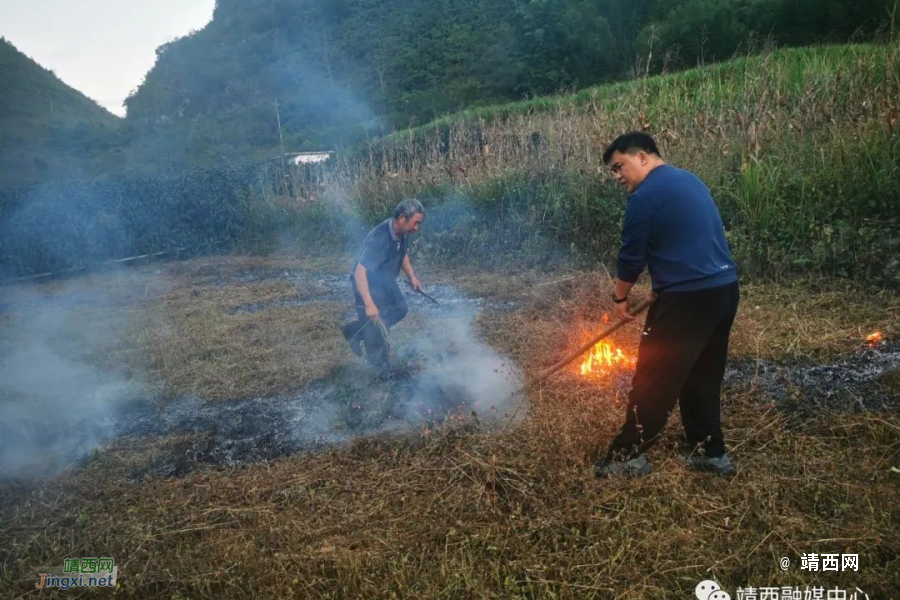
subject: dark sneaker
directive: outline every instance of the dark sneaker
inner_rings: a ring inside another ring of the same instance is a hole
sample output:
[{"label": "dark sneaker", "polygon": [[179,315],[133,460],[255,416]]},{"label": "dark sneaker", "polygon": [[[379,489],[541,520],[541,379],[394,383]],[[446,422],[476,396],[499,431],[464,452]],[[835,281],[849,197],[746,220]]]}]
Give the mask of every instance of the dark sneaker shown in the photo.
[{"label": "dark sneaker", "polygon": [[634,477],[647,475],[652,472],[653,468],[645,456],[642,454],[627,461],[607,460],[609,459],[601,460],[594,464],[596,477],[608,477],[619,474],[629,477]]},{"label": "dark sneaker", "polygon": [[341,327],[343,335],[350,345],[352,352],[358,357],[362,357],[361,339],[362,337],[359,330],[359,321],[355,322],[349,323]]},{"label": "dark sneaker", "polygon": [[720,457],[711,457],[695,453],[690,455],[686,458],[686,462],[690,468],[699,471],[713,473],[719,475],[729,476],[736,474],[736,469],[727,453],[724,454]]},{"label": "dark sneaker", "polygon": [[387,365],[383,366],[383,367],[376,369],[375,376],[378,380],[385,382],[393,380],[395,377],[394,371]]}]

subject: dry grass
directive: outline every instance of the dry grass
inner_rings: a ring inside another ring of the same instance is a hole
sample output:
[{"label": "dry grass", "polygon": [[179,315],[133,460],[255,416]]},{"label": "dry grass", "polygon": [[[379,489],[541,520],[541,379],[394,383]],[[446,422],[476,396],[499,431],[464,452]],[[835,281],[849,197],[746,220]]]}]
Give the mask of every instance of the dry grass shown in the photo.
[{"label": "dry grass", "polygon": [[[741,289],[742,298],[730,348],[731,357],[775,360],[808,359],[827,360],[861,347],[867,335],[877,330],[893,340],[900,331],[900,297],[894,292],[837,279],[819,281],[799,281],[790,285],[771,283],[744,283]],[[573,271],[546,273],[526,271],[509,275],[483,272],[452,271],[442,274],[461,289],[477,296],[513,299],[523,303],[523,310],[507,313],[481,315],[479,320],[483,333],[494,347],[511,354],[519,361],[552,362],[586,337],[586,332],[601,329],[603,315],[611,312],[610,292],[612,288],[608,273]],[[614,334],[619,345],[636,346],[641,324],[639,320]],[[643,298],[648,288],[640,282],[631,295]],[[521,335],[535,327],[541,328],[532,335]]]},{"label": "dry grass", "polygon": [[172,393],[191,394],[210,399],[233,398],[275,393],[302,386],[327,375],[347,353],[334,332],[345,307],[332,303],[317,303],[298,309],[272,309],[257,315],[230,315],[215,303],[202,303],[188,312],[167,314],[171,324],[169,329],[152,331],[146,340],[151,369],[167,382]]},{"label": "dry grass", "polygon": [[[346,448],[230,470],[204,469],[180,478],[129,479],[133,469],[160,441],[119,442],[83,467],[44,483],[5,484],[0,493],[0,585],[8,586],[4,597],[19,597],[35,584],[39,565],[56,565],[73,556],[113,556],[119,568],[119,596],[138,598],[687,598],[699,580],[714,577],[730,592],[743,585],[817,585],[865,590],[872,598],[897,598],[900,548],[899,476],[890,469],[900,465],[900,414],[825,414],[804,422],[784,417],[767,398],[725,390],[725,433],[741,471],[731,481],[689,472],[675,461],[673,449],[681,440],[676,416],[650,457],[657,471],[642,480],[595,480],[588,466],[595,450],[609,441],[623,418],[623,398],[564,372],[531,392],[529,417],[517,428],[490,433],[469,422],[392,438],[359,440]],[[264,282],[222,288],[174,287],[165,292],[166,314],[173,325],[147,345],[166,357],[153,369],[176,388],[212,390],[224,396],[260,387],[253,374],[275,388],[292,377],[319,376],[348,357],[327,308],[318,307],[306,321],[276,309],[248,315],[229,315],[235,297],[285,293],[278,285]],[[732,353],[741,357],[824,356],[854,347],[871,327],[898,332],[897,297],[861,294],[851,286],[830,282],[817,289],[746,285]],[[481,316],[478,324],[488,342],[526,367],[549,365],[608,310],[606,274],[524,273],[513,276],[445,272],[445,278],[471,290],[486,289],[524,301],[522,310]],[[859,553],[859,573],[808,573],[798,567],[802,552]],[[635,347],[638,323],[616,334],[619,346]],[[306,354],[301,360],[282,350],[265,353],[279,342]],[[315,339],[315,352],[301,349],[299,339]],[[777,563],[783,555],[794,563],[786,572]]]},{"label": "dry grass", "polygon": [[[316,271],[335,268],[347,259],[317,259],[310,261],[285,258],[245,258],[224,256],[169,264],[163,271],[152,265],[133,271],[96,274],[82,280],[53,281],[27,287],[10,288],[10,297],[34,309],[36,299],[46,302],[59,297],[59,302],[39,311],[41,315],[59,314],[64,327],[46,335],[53,344],[65,344],[69,356],[100,367],[119,369],[124,375],[155,384],[165,394],[178,395],[189,394],[209,399],[236,398],[295,389],[325,376],[349,357],[338,330],[346,303],[315,301],[320,290],[313,286],[299,287],[275,277],[286,271]],[[275,303],[274,307],[256,312],[239,312],[242,307]],[[303,306],[276,306],[281,300],[304,302]],[[256,274],[260,280],[241,283],[243,274]],[[0,330],[0,340],[10,332]]]},{"label": "dry grass", "polygon": [[[673,433],[652,455],[658,472],[643,480],[596,481],[586,466],[587,449],[612,434],[620,416],[600,393],[559,388],[545,390],[538,398],[536,415],[513,434],[496,435],[448,429],[419,440],[361,441],[346,450],[227,471],[196,472],[184,478],[128,482],[128,452],[107,454],[76,475],[51,482],[31,494],[5,489],[3,546],[11,550],[4,566],[12,589],[25,590],[37,565],[61,563],[64,557],[100,554],[114,556],[120,568],[120,594],[127,597],[482,598],[687,598],[697,581],[711,576],[733,591],[738,585],[858,585],[876,598],[891,598],[898,587],[897,482],[887,469],[898,461],[900,422],[895,415],[826,418],[796,430],[751,398],[730,399],[727,432],[743,470],[733,481],[689,473],[672,459]],[[860,573],[807,575],[796,567],[802,552],[850,552],[860,554]],[[795,568],[783,573],[776,562],[781,555],[791,557]]]},{"label": "dry grass", "polygon": [[252,301],[262,302],[291,296],[295,294],[283,281],[233,286],[219,290],[198,290],[170,293],[156,318],[160,325],[149,331],[143,340],[151,371],[167,382],[172,393],[192,394],[211,399],[244,397],[257,394],[273,393],[300,386],[327,375],[346,354],[335,333],[341,316],[347,307],[337,303],[319,302],[295,308],[274,308],[253,314],[231,314],[234,308]]},{"label": "dry grass", "polygon": [[868,334],[878,331],[893,339],[900,333],[900,299],[895,293],[844,280],[830,280],[814,282],[800,282],[790,285],[749,284],[742,287],[743,297],[733,344],[733,352],[739,355],[779,360],[800,357],[824,360],[860,347]]}]

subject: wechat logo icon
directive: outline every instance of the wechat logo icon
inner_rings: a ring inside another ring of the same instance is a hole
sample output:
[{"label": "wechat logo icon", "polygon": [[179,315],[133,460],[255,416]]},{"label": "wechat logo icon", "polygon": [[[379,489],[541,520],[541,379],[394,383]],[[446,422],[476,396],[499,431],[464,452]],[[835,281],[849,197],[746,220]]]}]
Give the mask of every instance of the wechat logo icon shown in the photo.
[{"label": "wechat logo icon", "polygon": [[696,598],[699,600],[731,600],[730,594],[722,590],[717,582],[710,580],[704,580],[697,584],[695,591]]}]

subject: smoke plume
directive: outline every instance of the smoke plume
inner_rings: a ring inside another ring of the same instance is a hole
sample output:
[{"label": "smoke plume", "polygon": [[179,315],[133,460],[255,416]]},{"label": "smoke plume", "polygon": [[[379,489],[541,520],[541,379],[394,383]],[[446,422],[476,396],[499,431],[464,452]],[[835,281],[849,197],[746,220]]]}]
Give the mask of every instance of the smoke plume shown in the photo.
[{"label": "smoke plume", "polygon": [[89,356],[106,341],[105,335],[86,325],[71,308],[86,304],[105,303],[113,301],[85,288],[70,288],[67,292],[45,298],[30,290],[4,294],[12,301],[8,324],[3,328],[0,346],[0,477],[44,477],[55,473],[88,454],[115,435],[115,412],[122,404],[138,397],[141,391],[140,386],[111,370],[91,363]]}]

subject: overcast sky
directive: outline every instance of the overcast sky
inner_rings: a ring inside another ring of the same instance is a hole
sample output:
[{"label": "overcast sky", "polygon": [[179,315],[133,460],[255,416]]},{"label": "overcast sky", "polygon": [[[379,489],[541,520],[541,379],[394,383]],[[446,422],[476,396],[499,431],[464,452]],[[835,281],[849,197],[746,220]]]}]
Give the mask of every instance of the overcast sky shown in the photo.
[{"label": "overcast sky", "polygon": [[0,0],[0,34],[24,53],[46,68],[53,70],[60,79],[118,115],[125,115],[123,101],[141,82],[155,60],[155,49],[165,43],[202,27],[211,19],[215,0]]}]

